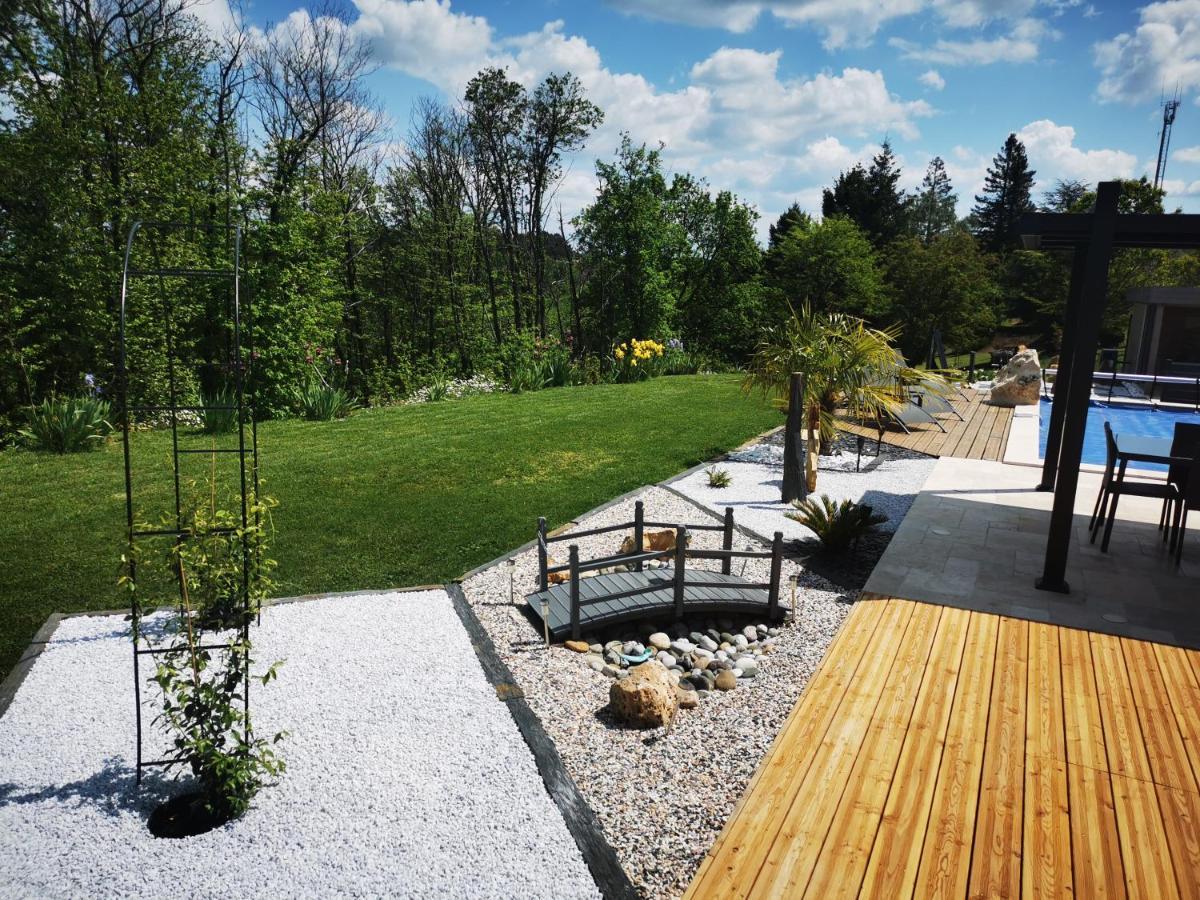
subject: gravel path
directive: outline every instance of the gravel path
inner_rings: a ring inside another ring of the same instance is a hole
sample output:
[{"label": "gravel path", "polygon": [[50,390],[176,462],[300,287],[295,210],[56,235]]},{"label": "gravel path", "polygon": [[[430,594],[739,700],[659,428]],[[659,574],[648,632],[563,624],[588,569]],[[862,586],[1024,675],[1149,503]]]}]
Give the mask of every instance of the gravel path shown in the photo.
[{"label": "gravel path", "polygon": [[[547,654],[539,632],[523,612],[523,595],[536,589],[536,551],[529,550],[514,557],[515,604],[510,602],[509,566],[502,564],[471,577],[463,585],[466,596],[561,754],[565,766],[598,816],[628,875],[647,897],[675,898],[683,892],[850,608],[849,598],[818,577],[802,572],[798,622],[783,628],[755,678],[743,680],[730,693],[714,692],[693,709],[680,710],[671,732],[628,730],[606,714],[610,679],[586,667],[582,656],[556,644]],[[692,503],[658,487],[642,491],[647,519],[688,523],[709,521]],[[577,529],[632,520],[634,497],[579,522]],[[614,552],[623,534],[619,532],[579,540],[582,558]],[[644,642],[656,628],[648,623],[633,623],[595,637],[629,636]],[[744,574],[766,582],[769,560],[752,560]],[[695,532],[693,547],[719,547],[720,533]],[[784,584],[796,567],[785,561]],[[704,620],[694,620],[688,627],[704,627]],[[565,559],[566,543],[556,545]],[[738,628],[752,620],[733,620]]]},{"label": "gravel path", "polygon": [[[722,511],[727,506],[733,506],[737,522],[767,537],[779,529],[787,539],[811,538],[813,532],[783,515],[793,508],[778,501],[782,481],[783,434],[779,431],[765,440],[730,454],[729,459],[714,465],[730,474],[733,482],[726,488],[710,488],[705,470],[700,470],[670,483],[671,487],[712,509]],[[880,526],[881,530],[894,531],[909,509],[937,461],[937,459],[883,443],[880,456],[874,456],[875,442],[866,442],[860,472],[855,472],[856,451],[854,439],[843,435],[835,446],[840,454],[819,457],[816,495],[825,494],[835,501],[846,499],[870,504],[877,513],[888,516],[888,522]]]},{"label": "gravel path", "polygon": [[144,825],[150,809],[180,786],[154,774],[138,791],[131,770],[133,727],[129,641],[122,617],[78,617],[63,621],[0,722],[0,897],[91,896],[206,897],[381,895],[408,897],[599,897],[598,891],[511,717],[488,684],[447,595],[440,590],[317,600],[268,608],[255,635],[257,660],[286,659],[278,681],[254,694],[258,732],[290,731],[281,749],[289,768],[278,784],[263,789],[248,815],[213,832],[180,841],[154,839]]}]

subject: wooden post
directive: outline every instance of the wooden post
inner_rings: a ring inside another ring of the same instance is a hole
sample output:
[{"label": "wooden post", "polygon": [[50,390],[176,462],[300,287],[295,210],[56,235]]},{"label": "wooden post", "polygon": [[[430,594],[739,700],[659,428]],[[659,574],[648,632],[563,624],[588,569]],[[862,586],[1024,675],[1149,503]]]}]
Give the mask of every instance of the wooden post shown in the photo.
[{"label": "wooden post", "polygon": [[[733,547],[734,523],[733,507],[726,507],[725,511],[723,527],[723,539],[722,548],[727,553],[731,552]],[[726,575],[731,575],[732,556],[725,556],[722,561],[722,573]]]},{"label": "wooden post", "polygon": [[[644,529],[644,504],[642,500],[638,500],[635,504],[635,511],[634,530],[635,546],[634,553],[639,554],[643,553]],[[636,571],[641,572],[644,568],[644,561],[640,559],[636,563]]]},{"label": "wooden post", "polygon": [[569,547],[570,603],[571,634],[573,640],[579,640],[581,635],[580,622],[580,588],[579,555],[578,546],[573,544]]},{"label": "wooden post", "polygon": [[686,560],[687,534],[687,529],[681,526],[676,528],[675,564],[674,581],[674,599],[676,620],[682,620],[684,616],[684,598],[685,592],[684,588]]},{"label": "wooden post", "polygon": [[775,531],[773,537],[768,604],[768,617],[774,619],[778,613],[781,572],[783,544],[783,535],[781,531]]},{"label": "wooden post", "polygon": [[538,539],[537,543],[539,568],[539,591],[545,591],[548,589],[548,558],[546,538],[547,537],[546,520],[544,517],[538,517]]},{"label": "wooden post", "polygon": [[789,384],[789,399],[785,432],[784,465],[781,498],[782,503],[790,503],[795,500],[803,500],[807,494],[807,488],[804,470],[804,450],[802,438],[802,431],[804,423],[804,407],[805,379],[802,373],[791,373]]}]

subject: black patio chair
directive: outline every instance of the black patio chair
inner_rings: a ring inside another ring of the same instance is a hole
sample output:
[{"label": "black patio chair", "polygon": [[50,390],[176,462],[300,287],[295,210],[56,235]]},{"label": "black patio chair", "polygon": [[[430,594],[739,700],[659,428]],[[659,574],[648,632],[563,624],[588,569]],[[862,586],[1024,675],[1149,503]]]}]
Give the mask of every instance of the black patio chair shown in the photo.
[{"label": "black patio chair", "polygon": [[[1174,496],[1164,504],[1164,521],[1168,526],[1164,531],[1164,540],[1169,540],[1171,549],[1176,555],[1176,565],[1181,562],[1183,537],[1185,533],[1188,512],[1200,508],[1200,424],[1176,422],[1172,443],[1171,456],[1177,460],[1169,466],[1168,482],[1174,489]],[[1181,460],[1190,459],[1190,464]]]},{"label": "black patio chair", "polygon": [[[1092,517],[1090,542],[1094,544],[1103,522],[1104,535],[1101,547],[1102,552],[1107,552],[1116,515],[1119,496],[1137,496],[1162,500],[1166,503],[1175,495],[1175,488],[1169,482],[1126,480],[1127,462],[1123,460],[1117,467],[1117,446],[1110,424],[1106,419],[1104,426],[1106,445],[1106,465],[1100,493]],[[1160,516],[1160,528],[1164,521]]]}]

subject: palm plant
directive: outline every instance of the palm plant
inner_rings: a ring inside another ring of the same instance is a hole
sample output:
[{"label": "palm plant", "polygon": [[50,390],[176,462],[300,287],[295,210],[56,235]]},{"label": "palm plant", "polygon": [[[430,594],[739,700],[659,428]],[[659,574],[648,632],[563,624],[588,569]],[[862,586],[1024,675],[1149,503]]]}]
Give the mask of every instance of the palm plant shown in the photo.
[{"label": "palm plant", "polygon": [[[794,371],[805,374],[804,421],[809,434],[820,433],[820,451],[826,454],[837,433],[836,411],[842,407],[853,419],[880,419],[899,407],[904,395],[904,385],[920,382],[932,387],[944,383],[940,376],[909,368],[893,344],[900,334],[896,327],[880,329],[868,326],[861,318],[841,313],[818,312],[806,303],[799,310],[793,309],[784,325],[767,330],[751,358],[744,387],[748,390],[757,388],[773,398],[778,407],[787,409],[790,376]],[[810,453],[808,480],[810,490],[816,487],[815,465]]]}]

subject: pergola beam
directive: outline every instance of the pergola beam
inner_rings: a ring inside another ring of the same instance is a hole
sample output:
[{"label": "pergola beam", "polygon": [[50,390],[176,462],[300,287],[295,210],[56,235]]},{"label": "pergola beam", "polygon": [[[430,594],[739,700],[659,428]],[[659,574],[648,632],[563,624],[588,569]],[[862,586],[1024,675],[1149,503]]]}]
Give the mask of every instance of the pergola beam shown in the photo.
[{"label": "pergola beam", "polygon": [[[1078,290],[1074,320],[1067,319],[1064,333],[1075,331],[1071,347],[1068,381],[1063,400],[1056,400],[1062,407],[1061,443],[1058,455],[1057,477],[1042,576],[1036,583],[1038,588],[1063,593],[1070,592],[1065,576],[1074,525],[1074,511],[1091,387],[1091,365],[1095,355],[1107,293],[1108,271],[1118,225],[1119,182],[1105,182],[1098,185],[1095,212],[1088,216],[1089,232],[1083,246],[1075,250],[1085,258],[1073,270],[1073,276],[1084,275]],[[1047,216],[1045,220],[1060,218]]]}]

